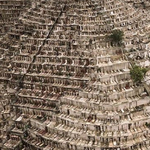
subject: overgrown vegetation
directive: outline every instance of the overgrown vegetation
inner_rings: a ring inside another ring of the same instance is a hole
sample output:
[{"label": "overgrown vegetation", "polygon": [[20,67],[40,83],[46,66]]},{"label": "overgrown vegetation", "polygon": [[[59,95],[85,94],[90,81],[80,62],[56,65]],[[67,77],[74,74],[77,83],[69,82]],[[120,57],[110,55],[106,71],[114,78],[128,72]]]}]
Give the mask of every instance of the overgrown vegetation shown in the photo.
[{"label": "overgrown vegetation", "polygon": [[123,40],[124,35],[123,31],[119,30],[113,30],[111,35],[108,37],[111,39],[112,43],[118,44],[121,45]]},{"label": "overgrown vegetation", "polygon": [[130,69],[130,73],[131,77],[135,83],[141,83],[141,82],[145,75],[148,70],[147,68],[141,68],[140,66],[134,65],[132,69]]}]

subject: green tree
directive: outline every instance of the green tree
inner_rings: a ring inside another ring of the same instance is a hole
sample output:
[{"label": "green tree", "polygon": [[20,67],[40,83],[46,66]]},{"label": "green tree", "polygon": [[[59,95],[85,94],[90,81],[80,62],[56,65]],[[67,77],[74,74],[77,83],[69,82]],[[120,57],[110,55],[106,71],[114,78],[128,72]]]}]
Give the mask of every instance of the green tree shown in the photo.
[{"label": "green tree", "polygon": [[140,66],[134,65],[132,69],[130,69],[130,73],[131,77],[135,83],[141,83],[141,82],[145,75],[148,70],[147,68],[141,68]]},{"label": "green tree", "polygon": [[123,39],[124,34],[123,31],[119,30],[113,30],[111,35],[109,37],[113,43],[121,44]]}]

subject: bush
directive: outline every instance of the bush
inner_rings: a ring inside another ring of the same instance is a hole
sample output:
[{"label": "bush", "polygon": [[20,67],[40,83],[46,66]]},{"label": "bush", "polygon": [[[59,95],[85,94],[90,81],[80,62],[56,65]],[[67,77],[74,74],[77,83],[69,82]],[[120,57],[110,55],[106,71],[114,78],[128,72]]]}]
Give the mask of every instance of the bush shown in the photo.
[{"label": "bush", "polygon": [[139,66],[135,65],[135,67],[134,65],[132,69],[130,69],[130,73],[131,77],[135,83],[141,83],[141,82],[145,75],[148,70],[147,68],[142,68]]},{"label": "bush", "polygon": [[109,36],[113,43],[114,42],[120,44],[122,43],[123,38],[124,34],[123,31],[119,30],[113,30],[112,34]]}]

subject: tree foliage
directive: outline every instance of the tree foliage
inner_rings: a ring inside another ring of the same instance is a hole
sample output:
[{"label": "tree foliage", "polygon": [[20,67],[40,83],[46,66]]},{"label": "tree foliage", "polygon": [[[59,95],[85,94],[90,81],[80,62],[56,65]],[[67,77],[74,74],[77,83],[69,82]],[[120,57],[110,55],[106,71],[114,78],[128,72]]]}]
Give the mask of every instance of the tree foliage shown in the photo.
[{"label": "tree foliage", "polygon": [[113,30],[112,35],[111,33],[110,37],[113,43],[114,42],[120,44],[121,44],[121,43],[123,39],[124,34],[123,31],[119,30]]},{"label": "tree foliage", "polygon": [[130,69],[130,73],[131,77],[135,83],[141,83],[141,82],[145,75],[148,70],[147,68],[142,68],[139,66],[135,65],[135,67],[134,65],[132,69]]}]

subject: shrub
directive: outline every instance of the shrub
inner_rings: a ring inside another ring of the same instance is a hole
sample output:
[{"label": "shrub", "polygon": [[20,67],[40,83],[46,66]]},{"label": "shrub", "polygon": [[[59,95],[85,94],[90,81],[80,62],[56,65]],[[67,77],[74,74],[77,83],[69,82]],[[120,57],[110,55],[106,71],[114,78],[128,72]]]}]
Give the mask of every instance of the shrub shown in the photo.
[{"label": "shrub", "polygon": [[123,39],[124,34],[123,31],[119,30],[113,30],[112,34],[109,36],[112,41],[112,42],[116,43],[121,44]]},{"label": "shrub", "polygon": [[142,68],[139,66],[135,65],[135,67],[134,65],[132,69],[130,69],[130,73],[131,77],[135,83],[141,83],[141,82],[145,75],[148,70],[147,68]]}]

